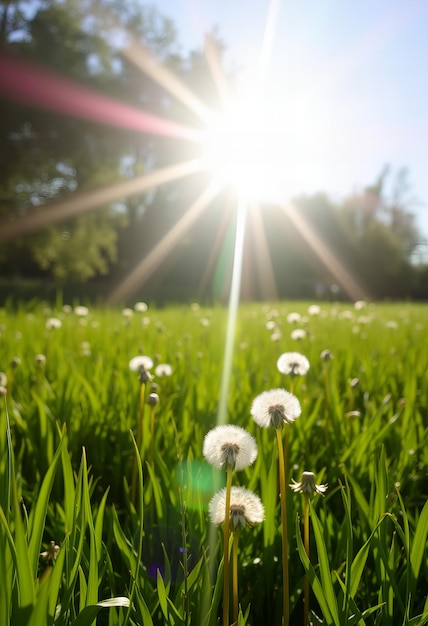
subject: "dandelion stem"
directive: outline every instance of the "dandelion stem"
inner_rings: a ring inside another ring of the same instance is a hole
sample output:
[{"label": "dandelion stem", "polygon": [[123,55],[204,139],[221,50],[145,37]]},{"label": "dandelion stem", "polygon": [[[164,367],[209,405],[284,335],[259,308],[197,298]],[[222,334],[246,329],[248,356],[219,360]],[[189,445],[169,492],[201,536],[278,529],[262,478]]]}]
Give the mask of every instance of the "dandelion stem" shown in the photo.
[{"label": "dandelion stem", "polygon": [[[304,544],[305,552],[309,558],[309,498],[306,493],[304,496]],[[309,626],[309,578],[306,572],[304,582],[304,626]]]},{"label": "dandelion stem", "polygon": [[233,532],[233,554],[232,552],[233,560],[233,572],[232,577],[233,599],[233,623],[237,622],[238,618],[238,611],[239,607],[238,600],[238,550],[239,528]]},{"label": "dandelion stem", "polygon": [[156,409],[154,405],[150,409],[150,453],[149,462],[150,462],[153,467],[154,465],[154,435],[155,417],[155,413]]},{"label": "dandelion stem", "polygon": [[[284,460],[284,452],[281,431],[278,427],[276,430],[278,450],[280,489],[281,512],[282,534],[282,557],[283,579],[283,622],[284,626],[289,626],[289,584],[288,561],[288,537],[287,518],[286,495],[286,485],[287,483],[286,468]],[[286,454],[288,462],[288,428],[286,424]]]},{"label": "dandelion stem", "polygon": [[229,626],[229,549],[230,527],[230,504],[232,480],[232,470],[228,468],[227,473],[225,504],[224,536],[224,565],[223,596],[223,626]]},{"label": "dandelion stem", "polygon": [[[139,404],[139,408],[137,422],[137,430],[136,441],[138,453],[141,454],[142,437],[143,429],[143,421],[145,405],[145,382],[141,382],[140,389]],[[137,486],[137,451],[134,456],[133,463],[132,471],[131,490],[131,501],[136,508]]]}]

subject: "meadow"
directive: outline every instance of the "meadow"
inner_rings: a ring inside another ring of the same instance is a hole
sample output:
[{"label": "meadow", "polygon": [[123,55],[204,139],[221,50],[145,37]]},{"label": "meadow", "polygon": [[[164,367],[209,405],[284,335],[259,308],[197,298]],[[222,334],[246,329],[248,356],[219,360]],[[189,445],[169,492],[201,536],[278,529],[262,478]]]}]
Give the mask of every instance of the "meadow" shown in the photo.
[{"label": "meadow", "polygon": [[[95,623],[116,626],[184,625],[211,626],[221,623],[223,591],[223,527],[210,523],[208,508],[213,495],[226,484],[225,472],[209,465],[203,454],[204,438],[218,423],[228,311],[224,307],[172,306],[159,309],[141,304],[122,310],[44,304],[34,300],[16,307],[6,304],[0,311],[0,581],[0,624],[20,626],[88,626]],[[280,388],[292,391],[301,404],[301,415],[289,425],[286,464],[290,625],[304,625],[303,594],[306,579],[310,584],[310,623],[332,626],[421,626],[428,623],[428,434],[428,305],[392,304],[280,302],[242,304],[239,308],[232,365],[225,406],[226,422],[246,429],[257,441],[258,455],[252,465],[233,475],[233,483],[257,494],[264,506],[264,521],[240,530],[237,569],[239,596],[238,624],[280,626],[283,615],[283,560],[276,429],[258,427],[250,413],[254,399],[264,391]],[[315,473],[317,484],[329,484],[325,493],[308,498],[310,544],[306,545],[303,528],[306,497],[287,486],[301,480],[303,470]],[[276,366],[280,354],[297,351],[308,359],[311,366],[305,375],[284,375]],[[129,366],[132,358],[147,356],[145,375]]]}]

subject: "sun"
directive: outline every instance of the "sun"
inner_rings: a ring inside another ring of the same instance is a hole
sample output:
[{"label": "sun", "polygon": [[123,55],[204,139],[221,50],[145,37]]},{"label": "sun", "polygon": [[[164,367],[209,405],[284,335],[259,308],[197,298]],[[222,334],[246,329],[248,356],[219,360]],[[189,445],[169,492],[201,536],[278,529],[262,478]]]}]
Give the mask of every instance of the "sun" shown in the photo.
[{"label": "sun", "polygon": [[256,201],[273,201],[283,198],[284,190],[284,174],[285,130],[278,101],[263,94],[258,89],[244,90],[238,97],[229,100],[222,112],[213,115],[207,127],[203,144],[203,153],[202,158],[206,168],[225,185],[231,185],[241,197]]}]

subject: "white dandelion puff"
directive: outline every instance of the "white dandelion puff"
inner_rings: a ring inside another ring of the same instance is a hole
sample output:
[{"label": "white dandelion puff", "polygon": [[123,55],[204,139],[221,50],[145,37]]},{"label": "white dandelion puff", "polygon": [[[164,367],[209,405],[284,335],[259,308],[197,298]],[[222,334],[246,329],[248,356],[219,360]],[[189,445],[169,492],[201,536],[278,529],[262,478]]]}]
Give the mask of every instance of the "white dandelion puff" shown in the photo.
[{"label": "white dandelion puff", "polygon": [[277,368],[281,373],[286,375],[290,374],[294,376],[299,375],[305,375],[308,371],[310,367],[309,360],[303,355],[297,352],[287,352],[282,354],[281,354],[277,361]]},{"label": "white dandelion puff", "polygon": [[142,369],[149,370],[153,367],[153,360],[149,357],[145,355],[140,355],[132,358],[129,362],[129,370],[136,372]]},{"label": "white dandelion puff", "polygon": [[291,423],[301,415],[301,408],[299,400],[291,393],[283,389],[275,389],[263,392],[254,399],[251,409],[251,414],[255,422],[260,426],[266,428],[270,427],[279,428],[287,423]]},{"label": "white dandelion puff", "polygon": [[[238,487],[232,486],[230,496],[230,516],[229,516],[231,527],[233,531],[260,523],[265,519],[264,507],[259,497],[251,491],[242,487]],[[212,498],[209,504],[209,516],[212,523],[218,525],[223,524],[225,520],[226,496],[226,489],[224,488],[215,494]]]},{"label": "white dandelion puff", "polygon": [[205,437],[203,444],[203,454],[208,463],[219,469],[227,470],[232,469],[239,471],[251,465],[255,460],[258,453],[257,444],[251,434],[241,427],[233,425],[220,425],[209,431]]}]

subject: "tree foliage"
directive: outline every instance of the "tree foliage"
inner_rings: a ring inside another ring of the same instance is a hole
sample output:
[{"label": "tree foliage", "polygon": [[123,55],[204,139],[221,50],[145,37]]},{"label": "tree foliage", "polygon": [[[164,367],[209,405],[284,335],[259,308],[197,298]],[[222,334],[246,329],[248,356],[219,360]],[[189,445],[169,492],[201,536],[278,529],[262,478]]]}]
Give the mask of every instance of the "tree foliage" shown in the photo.
[{"label": "tree foliage", "polygon": [[[184,125],[198,126],[198,117],[123,52],[128,47],[147,53],[168,70],[211,107],[218,107],[220,94],[204,52],[195,50],[186,57],[180,53],[175,25],[153,7],[142,6],[138,0],[42,0],[37,3],[18,0],[0,3],[0,54],[32,62],[108,98]],[[375,297],[421,295],[420,280],[424,273],[410,265],[420,239],[412,212],[413,203],[406,169],[399,170],[394,178],[386,167],[374,183],[338,204],[322,193],[296,199],[294,204],[307,227],[306,233],[278,207],[262,207],[262,221],[279,296],[311,297],[317,284],[327,289],[338,280],[332,262],[325,262],[328,253]],[[15,219],[41,210],[53,200],[75,196],[82,192],[126,181],[194,156],[192,143],[139,132],[34,107],[32,103],[1,99],[0,136],[3,148],[0,154],[0,220]],[[86,281],[103,274],[118,281],[154,249],[163,236],[178,222],[206,187],[207,177],[197,175],[157,187],[150,191],[122,198],[119,202],[106,202],[94,211],[45,228],[42,232],[21,236],[1,245],[0,268],[5,275],[48,276],[64,281]],[[208,293],[217,271],[213,249],[224,250],[233,225],[226,194],[222,194],[174,246],[145,287],[156,296],[161,291],[184,297]],[[244,280],[249,297],[264,297],[267,293],[256,249],[261,248],[256,235],[247,234]],[[220,59],[225,46],[214,36]],[[314,245],[310,232],[315,233],[319,246]],[[345,283],[341,285],[343,294],[350,296]]]}]

